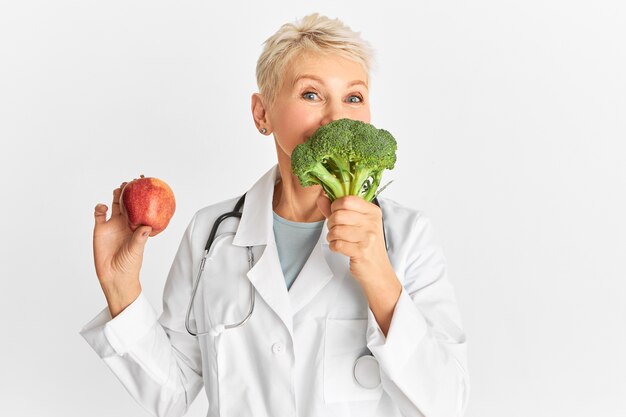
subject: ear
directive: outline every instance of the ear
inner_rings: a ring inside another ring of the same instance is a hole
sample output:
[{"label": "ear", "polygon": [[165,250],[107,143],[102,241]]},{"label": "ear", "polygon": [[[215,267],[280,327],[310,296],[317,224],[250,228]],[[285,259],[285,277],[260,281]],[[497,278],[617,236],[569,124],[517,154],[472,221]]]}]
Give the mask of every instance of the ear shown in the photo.
[{"label": "ear", "polygon": [[262,96],[258,93],[253,93],[251,99],[251,109],[255,125],[258,131],[259,131],[263,128],[267,129],[266,135],[270,134],[272,130],[271,122],[270,122],[266,105]]}]

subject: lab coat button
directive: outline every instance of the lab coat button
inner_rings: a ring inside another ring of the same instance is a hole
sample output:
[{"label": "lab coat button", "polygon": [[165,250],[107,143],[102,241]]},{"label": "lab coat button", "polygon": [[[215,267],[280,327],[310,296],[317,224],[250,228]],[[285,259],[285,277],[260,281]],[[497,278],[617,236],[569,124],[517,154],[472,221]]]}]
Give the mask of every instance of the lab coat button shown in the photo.
[{"label": "lab coat button", "polygon": [[277,342],[272,345],[272,350],[273,354],[278,355],[284,352],[284,346],[282,343],[278,342]]},{"label": "lab coat button", "polygon": [[358,358],[355,363],[353,372],[356,382],[362,387],[368,389],[373,389],[378,387],[381,383],[380,372],[378,361],[373,355],[365,355]]}]

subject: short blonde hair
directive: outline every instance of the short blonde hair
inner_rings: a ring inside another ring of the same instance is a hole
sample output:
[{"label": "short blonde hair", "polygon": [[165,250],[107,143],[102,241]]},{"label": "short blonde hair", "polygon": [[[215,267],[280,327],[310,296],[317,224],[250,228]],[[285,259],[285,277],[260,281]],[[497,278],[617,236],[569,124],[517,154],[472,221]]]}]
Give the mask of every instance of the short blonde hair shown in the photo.
[{"label": "short blonde hair", "polygon": [[334,53],[361,64],[368,75],[374,62],[374,52],[369,43],[361,38],[359,32],[355,32],[338,19],[333,19],[313,13],[294,23],[286,23],[275,33],[264,42],[264,48],[257,62],[256,71],[257,82],[261,95],[266,99],[266,105],[271,107],[275,100],[282,85],[282,79],[285,68],[292,59],[301,53],[307,51],[323,53]]}]

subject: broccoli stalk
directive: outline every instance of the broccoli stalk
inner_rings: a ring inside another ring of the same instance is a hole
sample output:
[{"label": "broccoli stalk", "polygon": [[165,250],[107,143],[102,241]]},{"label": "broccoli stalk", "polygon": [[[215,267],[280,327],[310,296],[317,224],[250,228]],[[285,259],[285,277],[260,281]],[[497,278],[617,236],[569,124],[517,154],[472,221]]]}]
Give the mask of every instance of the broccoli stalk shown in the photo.
[{"label": "broccoli stalk", "polygon": [[320,184],[328,196],[333,200],[339,196],[344,195],[344,187],[343,182],[338,179],[335,175],[328,171],[325,165],[321,162],[317,162],[314,166],[309,173],[309,175],[316,179],[312,182]]},{"label": "broccoli stalk", "polygon": [[370,124],[350,119],[340,119],[320,127],[307,142],[296,146],[291,156],[292,170],[299,180],[302,186],[321,185],[324,191],[332,201],[347,195],[356,195],[368,201],[372,200],[379,185],[384,169],[393,169],[396,158],[396,141],[390,133],[382,129],[377,129]]}]

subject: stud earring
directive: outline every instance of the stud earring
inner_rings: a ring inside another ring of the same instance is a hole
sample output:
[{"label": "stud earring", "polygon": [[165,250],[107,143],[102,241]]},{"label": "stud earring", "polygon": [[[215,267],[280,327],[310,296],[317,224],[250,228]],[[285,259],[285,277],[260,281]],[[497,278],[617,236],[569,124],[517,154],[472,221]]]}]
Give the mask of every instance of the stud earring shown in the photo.
[{"label": "stud earring", "polygon": [[265,128],[263,128],[259,131],[263,134],[266,134],[267,133],[267,129]]}]

